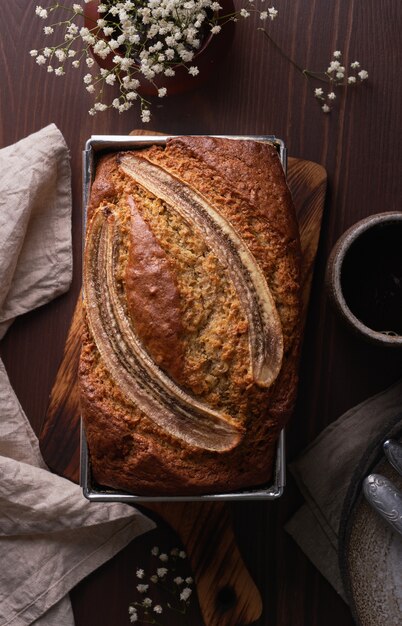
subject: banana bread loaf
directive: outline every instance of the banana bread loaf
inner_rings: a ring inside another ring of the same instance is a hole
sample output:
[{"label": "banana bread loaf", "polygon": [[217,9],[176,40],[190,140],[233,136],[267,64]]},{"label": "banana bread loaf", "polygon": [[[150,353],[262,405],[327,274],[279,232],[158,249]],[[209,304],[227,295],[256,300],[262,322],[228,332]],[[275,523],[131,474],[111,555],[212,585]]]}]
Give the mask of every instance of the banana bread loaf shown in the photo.
[{"label": "banana bread loaf", "polygon": [[79,374],[82,411],[94,479],[99,483],[140,495],[181,495],[224,492],[262,485],[271,480],[278,436],[289,417],[295,400],[300,336],[300,241],[294,209],[276,148],[270,143],[205,137],[179,137],[170,139],[165,146],[109,154],[99,159],[89,200],[84,265],[84,328]]}]

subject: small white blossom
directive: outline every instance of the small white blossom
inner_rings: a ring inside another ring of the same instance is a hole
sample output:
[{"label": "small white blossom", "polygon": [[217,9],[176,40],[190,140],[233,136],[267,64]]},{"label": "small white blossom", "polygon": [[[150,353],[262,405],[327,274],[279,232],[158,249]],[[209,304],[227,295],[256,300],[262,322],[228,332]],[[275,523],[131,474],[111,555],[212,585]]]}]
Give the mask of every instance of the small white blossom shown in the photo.
[{"label": "small white blossom", "polygon": [[105,83],[109,85],[114,85],[116,81],[116,75],[111,73],[105,78]]},{"label": "small white blossom", "polygon": [[160,606],[162,605],[155,605],[153,609],[154,612],[158,614],[161,614],[163,611],[162,607]]},{"label": "small white blossom", "polygon": [[180,551],[178,555],[181,559],[185,559],[187,555],[186,555],[185,551],[181,550],[183,551]]},{"label": "small white blossom", "polygon": [[52,73],[54,70],[54,68],[50,65],[48,65],[47,70],[48,73]]},{"label": "small white blossom", "polygon": [[322,110],[324,113],[328,113],[330,112],[330,108],[326,103],[322,105]]},{"label": "small white blossom", "polygon": [[83,81],[86,84],[88,84],[92,82],[92,75],[89,73],[84,76]]},{"label": "small white blossom", "polygon": [[167,562],[168,560],[168,555],[164,553],[163,553],[159,555],[159,559],[163,562]]},{"label": "small white blossom", "polygon": [[333,100],[336,99],[336,95],[333,91],[329,93],[328,94],[327,96],[329,100]]},{"label": "small white blossom", "polygon": [[80,64],[80,61],[79,60],[75,60],[72,62],[72,66],[75,68],[79,68]]},{"label": "small white blossom", "polygon": [[183,601],[187,601],[190,597],[192,592],[191,588],[187,587],[186,586],[180,594],[180,599]]},{"label": "small white blossom", "polygon": [[151,582],[155,583],[159,582],[157,581],[159,580],[157,575],[152,575],[150,578]]},{"label": "small white blossom", "polygon": [[45,35],[49,35],[53,33],[54,32],[54,28],[50,26],[45,26],[43,29]]},{"label": "small white blossom", "polygon": [[315,97],[320,98],[323,96],[323,89],[321,88],[316,88],[314,91],[314,93]]},{"label": "small white blossom", "polygon": [[[167,568],[159,568],[158,567],[157,572],[158,577],[162,578],[167,574],[168,570]],[[147,118],[151,117],[150,116],[150,112],[147,109],[142,112],[142,121],[148,121],[148,119],[145,120],[144,117]]]},{"label": "small white blossom", "polygon": [[144,578],[145,573],[143,569],[138,569],[137,568],[136,573],[137,578],[142,579]]},{"label": "small white blossom", "polygon": [[46,63],[46,59],[44,55],[38,55],[36,58],[36,62],[38,65],[42,65]]},{"label": "small white blossom", "polygon": [[354,69],[358,69],[360,67],[360,63],[357,61],[355,61],[351,63],[351,68]]},{"label": "small white blossom", "polygon": [[272,20],[273,20],[277,17],[278,11],[273,7],[272,7],[268,9],[269,18]]},{"label": "small white blossom", "polygon": [[347,80],[348,84],[355,84],[356,82],[356,77],[354,76],[349,76]]},{"label": "small white blossom", "polygon": [[62,66],[60,66],[56,68],[55,67],[54,74],[57,76],[61,76],[65,74],[65,72]]},{"label": "small white blossom", "polygon": [[184,579],[182,577],[178,576],[174,578],[173,581],[176,585],[180,585],[184,583]]},{"label": "small white blossom", "polygon": [[337,50],[335,52],[334,50],[333,56],[336,58],[340,58],[342,54],[341,51]]},{"label": "small white blossom", "polygon": [[76,3],[74,3],[73,6],[73,10],[78,14],[82,14],[83,12],[83,8],[80,4]]},{"label": "small white blossom", "polygon": [[148,584],[138,584],[137,587],[136,587],[139,592],[140,593],[144,593],[148,590],[149,586]]},{"label": "small white blossom", "polygon": [[240,11],[240,13],[241,17],[246,18],[247,18],[251,15],[250,14],[245,8],[242,8]]},{"label": "small white blossom", "polygon": [[214,25],[211,29],[211,34],[218,34],[221,30],[221,26],[217,25]]},{"label": "small white blossom", "polygon": [[358,72],[358,75],[361,80],[366,80],[368,77],[368,72],[366,70],[362,70]]},{"label": "small white blossom", "polygon": [[87,57],[85,61],[88,68],[94,67],[93,66],[95,62],[93,58],[91,57]]},{"label": "small white blossom", "polygon": [[38,56],[38,50],[34,49],[32,51],[31,49],[29,53],[30,55],[30,56],[34,57]]},{"label": "small white blossom", "polygon": [[188,73],[193,76],[195,76],[199,74],[199,71],[197,67],[196,66],[192,66],[188,69]]},{"label": "small white blossom", "polygon": [[35,10],[36,15],[43,19],[47,19],[48,15],[48,14],[47,10],[38,5]]},{"label": "small white blossom", "polygon": [[[166,96],[167,90],[167,88],[163,87],[158,89],[158,97],[162,98],[162,97]],[[162,560],[162,555],[160,556],[161,560]],[[166,554],[165,556],[167,556]],[[166,559],[167,561],[167,558]]]},{"label": "small white blossom", "polygon": [[185,582],[189,585],[193,583],[193,578],[191,577],[187,577],[185,580]]},{"label": "small white blossom", "polygon": [[95,93],[95,88],[93,84],[91,84],[86,87],[87,92],[93,94],[91,93]]},{"label": "small white blossom", "polygon": [[144,598],[143,603],[142,601],[143,606],[147,607],[151,607],[152,606],[152,602],[151,598],[147,597],[148,598]]}]

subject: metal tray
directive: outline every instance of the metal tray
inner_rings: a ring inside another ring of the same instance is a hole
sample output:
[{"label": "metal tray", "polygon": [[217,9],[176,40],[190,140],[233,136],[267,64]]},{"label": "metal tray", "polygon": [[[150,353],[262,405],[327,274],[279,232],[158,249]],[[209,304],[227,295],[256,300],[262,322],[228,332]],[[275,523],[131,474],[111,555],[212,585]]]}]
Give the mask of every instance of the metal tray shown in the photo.
[{"label": "metal tray", "polygon": [[[96,484],[92,479],[90,457],[84,427],[81,419],[80,471],[80,483],[84,495],[88,500],[98,502],[118,502],[133,503],[165,501],[171,502],[180,501],[233,501],[256,500],[273,500],[282,496],[286,482],[285,457],[285,434],[283,429],[278,439],[274,475],[272,484],[244,490],[219,494],[208,494],[197,496],[148,496],[135,495]],[[91,185],[95,174],[97,157],[100,153],[105,152],[142,149],[156,144],[165,145],[168,138],[174,135],[142,136],[94,135],[86,142],[83,154],[83,220],[83,244],[85,239],[87,207]],[[287,152],[283,141],[272,135],[266,136],[244,136],[210,135],[216,137],[259,141],[272,143],[277,149],[285,174],[287,169]]]}]

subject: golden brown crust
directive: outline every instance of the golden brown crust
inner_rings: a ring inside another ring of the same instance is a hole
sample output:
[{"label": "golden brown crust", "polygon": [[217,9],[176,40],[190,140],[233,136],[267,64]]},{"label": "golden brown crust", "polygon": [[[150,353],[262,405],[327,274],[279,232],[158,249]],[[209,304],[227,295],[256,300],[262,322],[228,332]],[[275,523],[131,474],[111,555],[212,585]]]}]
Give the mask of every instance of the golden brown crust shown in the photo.
[{"label": "golden brown crust", "polygon": [[137,209],[133,198],[129,195],[128,202],[131,212],[131,222],[129,255],[125,276],[125,289],[128,309],[139,337],[155,362],[178,382],[182,379],[183,348],[181,338],[183,331],[181,321],[180,300],[178,290],[172,274],[168,259],[148,226]]},{"label": "golden brown crust", "polygon": [[[245,426],[246,434],[234,451],[216,453],[185,445],[153,424],[137,407],[128,402],[107,375],[87,326],[84,333],[80,369],[81,401],[94,475],[98,482],[140,494],[166,495],[229,491],[257,485],[270,481],[278,434],[288,419],[294,403],[297,386],[297,368],[300,344],[300,246],[295,213],[275,148],[261,143],[196,137],[171,139],[166,148],[155,147],[140,153],[141,157],[163,168],[197,191],[227,219],[246,243],[263,271],[274,298],[281,321],[284,339],[284,361],[278,378],[268,391],[258,388],[250,378],[250,371],[242,369],[238,363],[248,359],[247,344],[239,338],[248,336],[236,299],[227,292],[226,298],[231,298],[233,312],[221,326],[214,318],[200,351],[190,352],[205,323],[201,318],[191,333],[195,309],[181,315],[185,325],[184,341],[188,348],[181,373],[175,370],[175,376],[185,375],[183,385],[209,406],[218,408],[223,404]],[[132,193],[141,202],[142,192],[119,171],[119,156],[109,155],[99,162],[90,200],[91,212],[102,203],[119,203],[123,194]],[[175,263],[177,248],[174,237],[167,242],[168,225],[160,229],[155,227],[161,217],[152,205],[148,212],[150,230],[154,232],[154,244],[170,258],[172,275],[177,276],[179,293],[184,305],[189,296],[187,274],[183,273],[183,262]],[[210,361],[202,362],[202,349],[218,354],[220,363],[228,359],[224,374],[214,383]],[[174,305],[166,304],[154,313],[163,317],[163,308],[176,315],[181,306],[176,299]],[[128,274],[138,262],[132,252],[126,267]],[[220,313],[216,295],[225,283],[217,282],[214,295]],[[171,350],[171,344],[159,347],[165,355]],[[146,335],[146,315],[140,323]],[[221,334],[226,345],[216,347]],[[212,346],[205,343],[217,332]],[[139,301],[134,298],[130,303],[135,308]],[[238,333],[238,354],[234,354]],[[205,271],[205,264],[196,271]]]}]

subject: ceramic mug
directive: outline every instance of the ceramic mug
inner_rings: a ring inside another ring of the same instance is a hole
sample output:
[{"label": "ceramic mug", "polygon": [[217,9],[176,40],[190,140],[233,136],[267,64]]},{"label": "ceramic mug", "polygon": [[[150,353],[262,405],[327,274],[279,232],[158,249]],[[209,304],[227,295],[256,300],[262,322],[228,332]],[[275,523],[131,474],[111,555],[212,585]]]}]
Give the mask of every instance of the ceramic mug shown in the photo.
[{"label": "ceramic mug", "polygon": [[327,264],[326,277],[326,286],[329,296],[338,312],[347,325],[370,342],[386,347],[402,347],[402,212],[388,212],[370,216],[356,223],[341,236],[332,250]]}]

